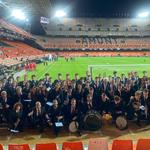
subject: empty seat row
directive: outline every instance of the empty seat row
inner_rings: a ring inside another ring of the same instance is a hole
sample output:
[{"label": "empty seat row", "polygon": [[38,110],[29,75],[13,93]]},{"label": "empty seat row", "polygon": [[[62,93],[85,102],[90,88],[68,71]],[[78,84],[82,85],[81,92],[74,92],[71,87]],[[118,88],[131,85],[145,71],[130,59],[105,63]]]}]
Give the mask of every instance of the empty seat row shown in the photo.
[{"label": "empty seat row", "polygon": [[[95,139],[90,139],[89,142],[88,146],[88,150],[150,150],[150,139],[139,139],[136,146],[135,147],[132,140],[114,140],[111,147],[108,145],[108,141],[105,139],[97,138]],[[62,150],[84,150],[83,143],[81,142],[64,142],[62,146]],[[45,144],[36,144],[35,149],[36,150],[59,150],[59,149],[55,143],[47,143]],[[30,150],[30,148],[28,144],[14,145],[16,144],[12,144],[8,145],[8,150]],[[1,144],[0,146],[0,150],[3,150],[3,146]]]},{"label": "empty seat row", "polygon": [[37,38],[37,42],[45,48],[96,48],[106,48],[106,49],[110,48],[114,49],[116,48],[120,48],[124,49],[129,48],[148,48],[146,49],[150,48],[150,43],[149,45],[150,39],[150,38],[116,38],[115,40],[110,38],[108,42],[107,40],[109,39],[105,38],[46,38],[42,40],[41,40]]}]

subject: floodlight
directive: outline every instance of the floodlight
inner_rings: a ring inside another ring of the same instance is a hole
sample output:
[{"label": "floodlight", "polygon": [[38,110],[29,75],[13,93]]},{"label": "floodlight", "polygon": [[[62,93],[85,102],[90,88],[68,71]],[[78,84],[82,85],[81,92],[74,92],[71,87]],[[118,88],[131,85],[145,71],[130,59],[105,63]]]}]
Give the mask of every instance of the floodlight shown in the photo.
[{"label": "floodlight", "polygon": [[61,17],[59,18],[64,17],[66,16],[66,12],[62,10],[58,10],[57,12],[56,10],[55,17],[59,17],[57,18]]},{"label": "floodlight", "polygon": [[20,10],[18,9],[14,9],[12,12],[12,16],[16,18],[21,20],[25,20],[26,18],[25,14]]},{"label": "floodlight", "polygon": [[149,12],[147,11],[139,13],[138,17],[141,18],[145,18],[149,16]]},{"label": "floodlight", "polygon": [[29,22],[29,19],[26,18],[26,22]]}]

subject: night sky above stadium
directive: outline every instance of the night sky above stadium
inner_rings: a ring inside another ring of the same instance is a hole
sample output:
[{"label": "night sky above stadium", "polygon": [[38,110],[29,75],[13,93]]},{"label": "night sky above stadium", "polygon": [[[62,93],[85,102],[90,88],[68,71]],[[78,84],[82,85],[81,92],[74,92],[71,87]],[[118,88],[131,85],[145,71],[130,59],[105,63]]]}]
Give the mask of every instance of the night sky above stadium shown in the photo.
[{"label": "night sky above stadium", "polygon": [[123,14],[125,18],[127,16],[131,17],[134,17],[136,13],[140,12],[139,11],[147,10],[149,9],[150,11],[150,0],[53,0],[52,2],[54,7],[58,7],[59,8],[63,7],[64,8],[69,9],[69,14],[70,16],[83,17],[90,17],[88,16],[95,17],[124,17],[122,16]]}]

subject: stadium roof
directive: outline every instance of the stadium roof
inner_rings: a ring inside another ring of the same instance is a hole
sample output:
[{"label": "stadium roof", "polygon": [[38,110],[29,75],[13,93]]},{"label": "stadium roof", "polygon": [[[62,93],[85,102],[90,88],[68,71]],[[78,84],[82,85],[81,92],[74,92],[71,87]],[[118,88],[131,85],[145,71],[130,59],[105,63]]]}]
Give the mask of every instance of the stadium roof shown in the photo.
[{"label": "stadium roof", "polygon": [[0,0],[0,6],[7,8],[11,10],[16,9],[20,9],[20,8],[27,14],[32,15],[30,14],[34,15],[47,16],[51,15],[50,14],[51,3],[50,0]]},{"label": "stadium roof", "polygon": [[51,14],[57,9],[65,9],[63,8],[69,9],[68,16],[79,17],[122,17],[134,17],[138,13],[141,11],[146,11],[150,9],[150,0],[0,0],[0,6],[2,5],[11,9],[18,8],[22,8],[24,12],[25,12],[31,15],[37,15],[47,17]]}]

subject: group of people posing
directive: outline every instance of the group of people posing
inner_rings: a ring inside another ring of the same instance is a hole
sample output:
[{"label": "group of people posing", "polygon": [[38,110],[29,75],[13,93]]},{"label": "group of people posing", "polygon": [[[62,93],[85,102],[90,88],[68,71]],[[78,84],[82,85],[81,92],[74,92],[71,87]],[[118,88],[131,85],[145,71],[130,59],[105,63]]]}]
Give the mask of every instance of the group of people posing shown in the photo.
[{"label": "group of people posing", "polygon": [[11,76],[0,81],[0,123],[7,123],[10,131],[22,131],[26,128],[35,128],[42,132],[44,131],[45,127],[51,127],[57,136],[62,127],[68,127],[72,121],[76,120],[78,124],[77,128],[78,128],[77,132],[80,134],[84,128],[84,116],[91,111],[95,111],[102,116],[106,114],[112,115],[114,122],[118,116],[124,116],[128,120],[135,120],[136,125],[141,126],[141,119],[146,121],[148,125],[150,122],[150,97],[149,93],[150,89],[150,80],[145,71],[141,79],[136,72],[130,72],[126,77],[123,73],[121,76],[117,76],[117,72],[114,72],[112,76],[106,77],[97,76],[93,79],[87,70],[85,77],[80,77],[76,73],[73,80],[68,73],[64,81],[62,78],[62,74],[59,73],[56,79],[53,82],[48,72],[43,79],[37,80],[35,75],[32,75],[30,81],[27,75],[24,76],[24,80],[20,82],[20,76],[15,79]]}]

